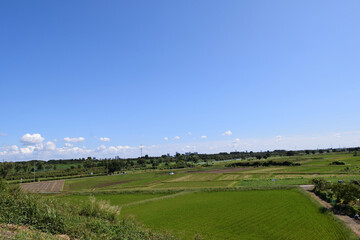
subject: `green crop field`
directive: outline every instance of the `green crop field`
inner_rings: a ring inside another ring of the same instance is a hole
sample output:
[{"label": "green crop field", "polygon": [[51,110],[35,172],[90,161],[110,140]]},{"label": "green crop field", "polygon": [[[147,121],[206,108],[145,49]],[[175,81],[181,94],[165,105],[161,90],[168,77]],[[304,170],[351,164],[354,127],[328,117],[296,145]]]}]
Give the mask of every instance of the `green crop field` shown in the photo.
[{"label": "green crop field", "polygon": [[223,192],[199,192],[183,194],[175,197],[122,208],[122,216],[134,216],[136,220],[154,229],[170,231],[184,239],[190,239],[199,234],[206,239],[346,239],[350,238],[349,232],[341,225],[333,220],[331,216],[320,212],[319,208],[306,196],[298,190],[268,190],[260,191],[255,190],[251,191]]},{"label": "green crop field", "polygon": [[[304,155],[289,157],[271,157],[270,160],[275,161],[288,161],[301,163],[301,166],[285,166],[253,167],[247,167],[243,168],[238,171],[234,171],[230,168],[226,168],[224,165],[230,162],[219,162],[210,167],[205,168],[187,169],[180,169],[174,170],[175,174],[172,176],[166,174],[170,171],[134,172],[128,172],[127,174],[75,179],[65,181],[64,190],[68,192],[85,191],[110,191],[158,189],[175,189],[198,188],[263,186],[292,185],[309,184],[311,179],[315,177],[323,177],[331,182],[335,182],[341,180],[347,181],[360,179],[360,157],[345,153],[329,153],[331,154],[313,155]],[[335,161],[342,161],[346,165],[330,165]],[[234,160],[233,162],[238,162],[243,160]],[[270,180],[275,178],[275,182]]]},{"label": "green crop field", "polygon": [[[84,178],[65,180],[64,190],[65,195],[53,196],[63,201],[69,201],[74,204],[81,204],[89,200],[89,195],[94,195],[97,200],[106,200],[112,205],[121,206],[121,218],[133,217],[140,223],[152,229],[162,231],[169,231],[181,239],[192,239],[196,236],[201,236],[200,239],[357,239],[344,224],[338,222],[331,213],[322,213],[318,204],[296,186],[310,183],[311,179],[318,177],[322,177],[331,182],[356,180],[360,180],[360,157],[345,153],[332,153],[319,155],[303,155],[287,157],[270,157],[272,161],[287,161],[301,163],[301,166],[273,166],[230,168],[224,166],[230,162],[235,163],[244,160],[237,160],[222,162],[217,162],[208,167],[198,167],[190,169],[158,170],[145,172],[131,171],[125,174]],[[331,165],[335,161],[342,161],[346,165]],[[169,171],[173,171],[175,175],[168,175]]]},{"label": "green crop field", "polygon": [[146,173],[129,173],[129,174],[106,176],[94,177],[75,179],[65,181],[64,191],[72,191],[101,190],[107,189],[108,190],[124,189],[142,187],[147,187],[151,184],[154,184],[161,181],[171,178],[172,177],[166,174]]}]

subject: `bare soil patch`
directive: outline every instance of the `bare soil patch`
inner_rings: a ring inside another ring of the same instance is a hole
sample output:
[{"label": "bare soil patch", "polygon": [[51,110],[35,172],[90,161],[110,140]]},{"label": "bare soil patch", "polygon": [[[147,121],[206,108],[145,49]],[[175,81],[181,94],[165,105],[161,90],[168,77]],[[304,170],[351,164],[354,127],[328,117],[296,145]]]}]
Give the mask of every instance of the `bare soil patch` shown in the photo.
[{"label": "bare soil patch", "polygon": [[50,193],[61,192],[63,188],[64,182],[64,180],[59,180],[55,181],[48,181],[42,182],[24,183],[19,186],[23,189],[23,190],[28,192],[45,193]]}]

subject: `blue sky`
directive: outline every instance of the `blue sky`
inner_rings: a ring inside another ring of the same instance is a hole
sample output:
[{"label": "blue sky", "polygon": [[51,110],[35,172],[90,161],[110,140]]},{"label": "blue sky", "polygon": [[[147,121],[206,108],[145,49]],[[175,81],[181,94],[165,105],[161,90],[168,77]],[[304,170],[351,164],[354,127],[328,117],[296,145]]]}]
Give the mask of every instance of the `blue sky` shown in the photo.
[{"label": "blue sky", "polygon": [[143,144],[145,153],[156,155],[161,153],[190,150],[204,152],[239,150],[265,150],[273,148],[310,148],[350,145],[360,146],[359,122],[360,52],[360,1],[354,1],[175,1],[4,1],[0,3],[0,98],[1,106],[0,129],[0,157],[9,160],[33,159],[35,153],[44,158],[61,158],[93,155],[100,156],[139,156],[138,145]]}]

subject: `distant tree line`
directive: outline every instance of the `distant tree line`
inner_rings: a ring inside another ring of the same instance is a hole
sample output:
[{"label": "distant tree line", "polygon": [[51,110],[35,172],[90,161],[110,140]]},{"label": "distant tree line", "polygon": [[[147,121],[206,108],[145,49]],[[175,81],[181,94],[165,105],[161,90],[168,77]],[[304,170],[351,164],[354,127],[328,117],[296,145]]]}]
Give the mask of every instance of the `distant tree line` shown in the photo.
[{"label": "distant tree line", "polygon": [[[291,151],[283,150],[279,150],[259,152],[247,151],[240,152],[236,151],[232,152],[222,152],[214,154],[182,154],[178,153],[174,156],[163,155],[161,156],[150,156],[146,155],[142,157],[134,158],[110,158],[96,159],[91,157],[72,159],[50,160],[48,161],[36,160],[17,162],[4,162],[0,163],[0,177],[10,180],[21,179],[32,179],[34,170],[37,178],[42,178],[68,176],[86,176],[91,173],[96,174],[110,174],[117,172],[132,170],[159,169],[191,168],[199,164],[204,167],[208,166],[215,161],[224,161],[237,159],[245,162],[238,162],[236,166],[264,166],[275,165],[280,163],[272,161],[267,161],[268,158],[276,156],[292,156],[308,154],[319,154],[331,152],[353,152],[355,157],[360,148],[329,149]],[[284,161],[280,164],[286,166],[291,166],[297,164],[288,161]]]}]

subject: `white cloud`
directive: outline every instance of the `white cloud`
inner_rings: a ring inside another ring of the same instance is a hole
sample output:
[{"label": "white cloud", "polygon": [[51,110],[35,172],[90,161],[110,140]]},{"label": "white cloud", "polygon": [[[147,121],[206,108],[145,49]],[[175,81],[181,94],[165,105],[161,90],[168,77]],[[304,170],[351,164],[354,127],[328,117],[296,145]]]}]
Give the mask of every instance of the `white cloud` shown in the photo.
[{"label": "white cloud", "polygon": [[53,142],[49,141],[47,142],[46,142],[44,146],[44,150],[50,151],[54,151],[56,148],[56,144]]},{"label": "white cloud", "polygon": [[19,147],[15,145],[10,145],[12,146],[8,146],[0,148],[0,150],[3,150],[1,151],[0,152],[0,156],[10,156],[15,155],[19,153]]},{"label": "white cloud", "polygon": [[67,143],[65,143],[65,147],[73,147],[73,144]]},{"label": "white cloud", "polygon": [[19,150],[18,146],[14,145],[13,145],[9,147],[9,151],[12,152],[18,152]]},{"label": "white cloud", "polygon": [[106,146],[102,145],[98,147],[94,150],[97,151],[99,151],[97,152],[102,151],[106,149]]},{"label": "white cloud", "polygon": [[232,132],[229,130],[225,132],[221,135],[225,136],[228,136],[232,135]]},{"label": "white cloud", "polygon": [[167,141],[168,141],[168,137],[164,137],[164,140]]},{"label": "white cloud", "polygon": [[5,133],[0,133],[0,136],[7,136],[7,134]]},{"label": "white cloud", "polygon": [[190,132],[186,133],[190,136],[192,135],[192,132]]},{"label": "white cloud", "polygon": [[67,137],[63,139],[66,140],[64,141],[76,143],[78,142],[82,142],[86,139],[82,138],[84,137],[72,138]]},{"label": "white cloud", "polygon": [[204,135],[205,136],[201,136],[202,139],[206,139],[208,137]]},{"label": "white cloud", "polygon": [[25,135],[21,137],[20,141],[25,145],[32,145],[41,144],[43,142],[44,138],[39,134],[30,134],[29,133],[25,134]]},{"label": "white cloud", "polygon": [[100,137],[100,141],[105,142],[109,142],[110,140],[110,138],[106,137]]},{"label": "white cloud", "polygon": [[174,138],[175,140],[179,140],[181,138],[179,136],[175,136]]},{"label": "white cloud", "polygon": [[34,152],[35,148],[34,146],[28,146],[24,148],[20,148],[20,152],[23,154],[30,154]]}]

